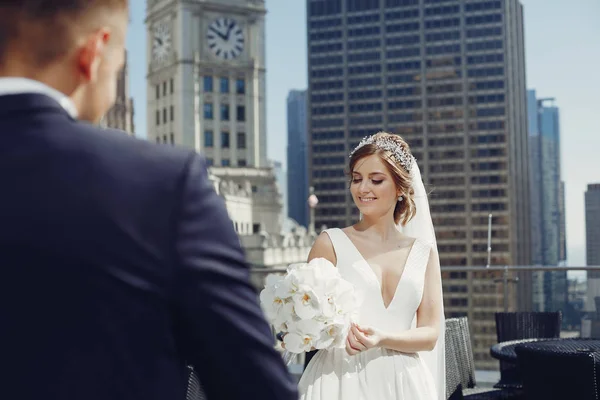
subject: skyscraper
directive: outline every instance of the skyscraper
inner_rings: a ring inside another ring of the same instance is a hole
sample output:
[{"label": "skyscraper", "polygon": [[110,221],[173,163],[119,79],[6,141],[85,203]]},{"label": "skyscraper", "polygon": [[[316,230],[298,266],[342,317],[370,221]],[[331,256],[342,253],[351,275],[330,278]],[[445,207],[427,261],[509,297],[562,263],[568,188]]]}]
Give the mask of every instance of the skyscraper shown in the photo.
[{"label": "skyscraper", "polygon": [[[548,266],[556,266],[565,260],[566,253],[565,249],[564,198],[564,185],[561,179],[559,110],[554,104],[554,98],[537,98],[535,89],[527,92],[528,104],[528,116],[530,176],[531,224],[532,264]],[[534,285],[533,295],[534,310],[539,311],[563,311],[567,300],[567,282],[566,271],[533,273]]]},{"label": "skyscraper", "polygon": [[287,162],[288,166],[287,171],[287,187],[288,217],[294,220],[303,226],[308,227],[309,219],[307,201],[309,194],[307,143],[307,94],[306,90],[293,90],[289,92],[287,100],[287,121],[288,129],[287,136],[288,140],[287,149]]},{"label": "skyscraper", "polygon": [[[358,212],[353,205],[344,176],[349,151],[365,136],[383,129],[404,136],[418,161],[425,181],[432,189],[430,203],[437,234],[442,266],[482,266],[487,264],[487,217],[492,214],[492,243],[491,264],[496,265],[525,265],[530,263],[529,179],[523,22],[523,11],[519,0],[474,1],[456,0],[441,1],[429,0],[307,0],[309,102],[309,179],[321,201],[317,209],[317,226],[341,227],[358,220]],[[469,277],[466,272],[452,272],[445,280],[447,315],[469,315],[476,339],[475,356],[480,368],[497,368],[497,363],[489,358],[489,346],[495,342],[493,312],[501,310],[503,295],[489,273],[476,273]],[[522,281],[508,291],[511,302],[528,283]]]}]

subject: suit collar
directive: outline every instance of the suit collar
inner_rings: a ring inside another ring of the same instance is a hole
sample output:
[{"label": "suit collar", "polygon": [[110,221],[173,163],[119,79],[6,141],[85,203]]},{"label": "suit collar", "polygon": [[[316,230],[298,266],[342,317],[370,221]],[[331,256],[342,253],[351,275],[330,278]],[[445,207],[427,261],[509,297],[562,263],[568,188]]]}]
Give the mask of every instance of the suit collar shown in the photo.
[{"label": "suit collar", "polygon": [[6,77],[4,78],[0,78],[0,101],[7,100],[5,96],[16,95],[25,95],[29,94],[42,95],[50,99],[65,110],[71,118],[76,119],[77,115],[77,110],[74,104],[70,98],[57,90],[37,81],[25,78],[15,77]]}]

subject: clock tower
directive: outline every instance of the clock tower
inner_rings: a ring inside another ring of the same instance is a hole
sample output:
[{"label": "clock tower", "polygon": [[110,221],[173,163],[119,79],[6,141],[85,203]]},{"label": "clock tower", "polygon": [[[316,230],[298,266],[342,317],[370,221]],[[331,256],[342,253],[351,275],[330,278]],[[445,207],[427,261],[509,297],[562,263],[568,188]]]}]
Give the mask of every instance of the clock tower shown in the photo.
[{"label": "clock tower", "polygon": [[177,144],[193,148],[204,154],[209,164],[218,167],[245,167],[268,168],[266,156],[265,59],[265,0],[148,0],[146,20],[148,40],[147,99],[147,113],[148,139],[161,143]]}]

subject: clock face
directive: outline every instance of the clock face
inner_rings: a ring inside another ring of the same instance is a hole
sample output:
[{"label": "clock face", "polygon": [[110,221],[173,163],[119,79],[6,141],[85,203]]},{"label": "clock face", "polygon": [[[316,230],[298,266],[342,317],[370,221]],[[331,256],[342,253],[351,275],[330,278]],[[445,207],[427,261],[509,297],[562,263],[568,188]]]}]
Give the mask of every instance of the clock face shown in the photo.
[{"label": "clock face", "polygon": [[215,56],[219,57],[224,60],[229,60],[237,58],[242,52],[244,48],[244,36],[241,28],[234,19],[223,17],[217,19],[209,25],[207,32],[207,40],[208,46]]},{"label": "clock face", "polygon": [[167,23],[164,22],[157,25],[154,29],[152,37],[152,56],[155,61],[165,61],[168,56],[172,46],[171,32]]}]

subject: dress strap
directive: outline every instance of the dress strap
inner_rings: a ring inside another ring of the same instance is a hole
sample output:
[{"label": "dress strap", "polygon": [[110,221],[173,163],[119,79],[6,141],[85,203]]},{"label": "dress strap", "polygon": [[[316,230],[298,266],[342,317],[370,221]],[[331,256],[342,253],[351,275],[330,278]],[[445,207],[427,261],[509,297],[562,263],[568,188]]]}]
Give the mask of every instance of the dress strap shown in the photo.
[{"label": "dress strap", "polygon": [[421,298],[424,292],[425,276],[426,271],[432,249],[432,246],[428,243],[422,240],[416,239],[408,259],[402,277],[410,275],[412,277],[413,281],[417,283],[418,291],[418,297]]},{"label": "dress strap", "polygon": [[363,258],[345,233],[340,228],[331,228],[325,230],[332,242],[337,260],[337,265],[349,265]]}]

